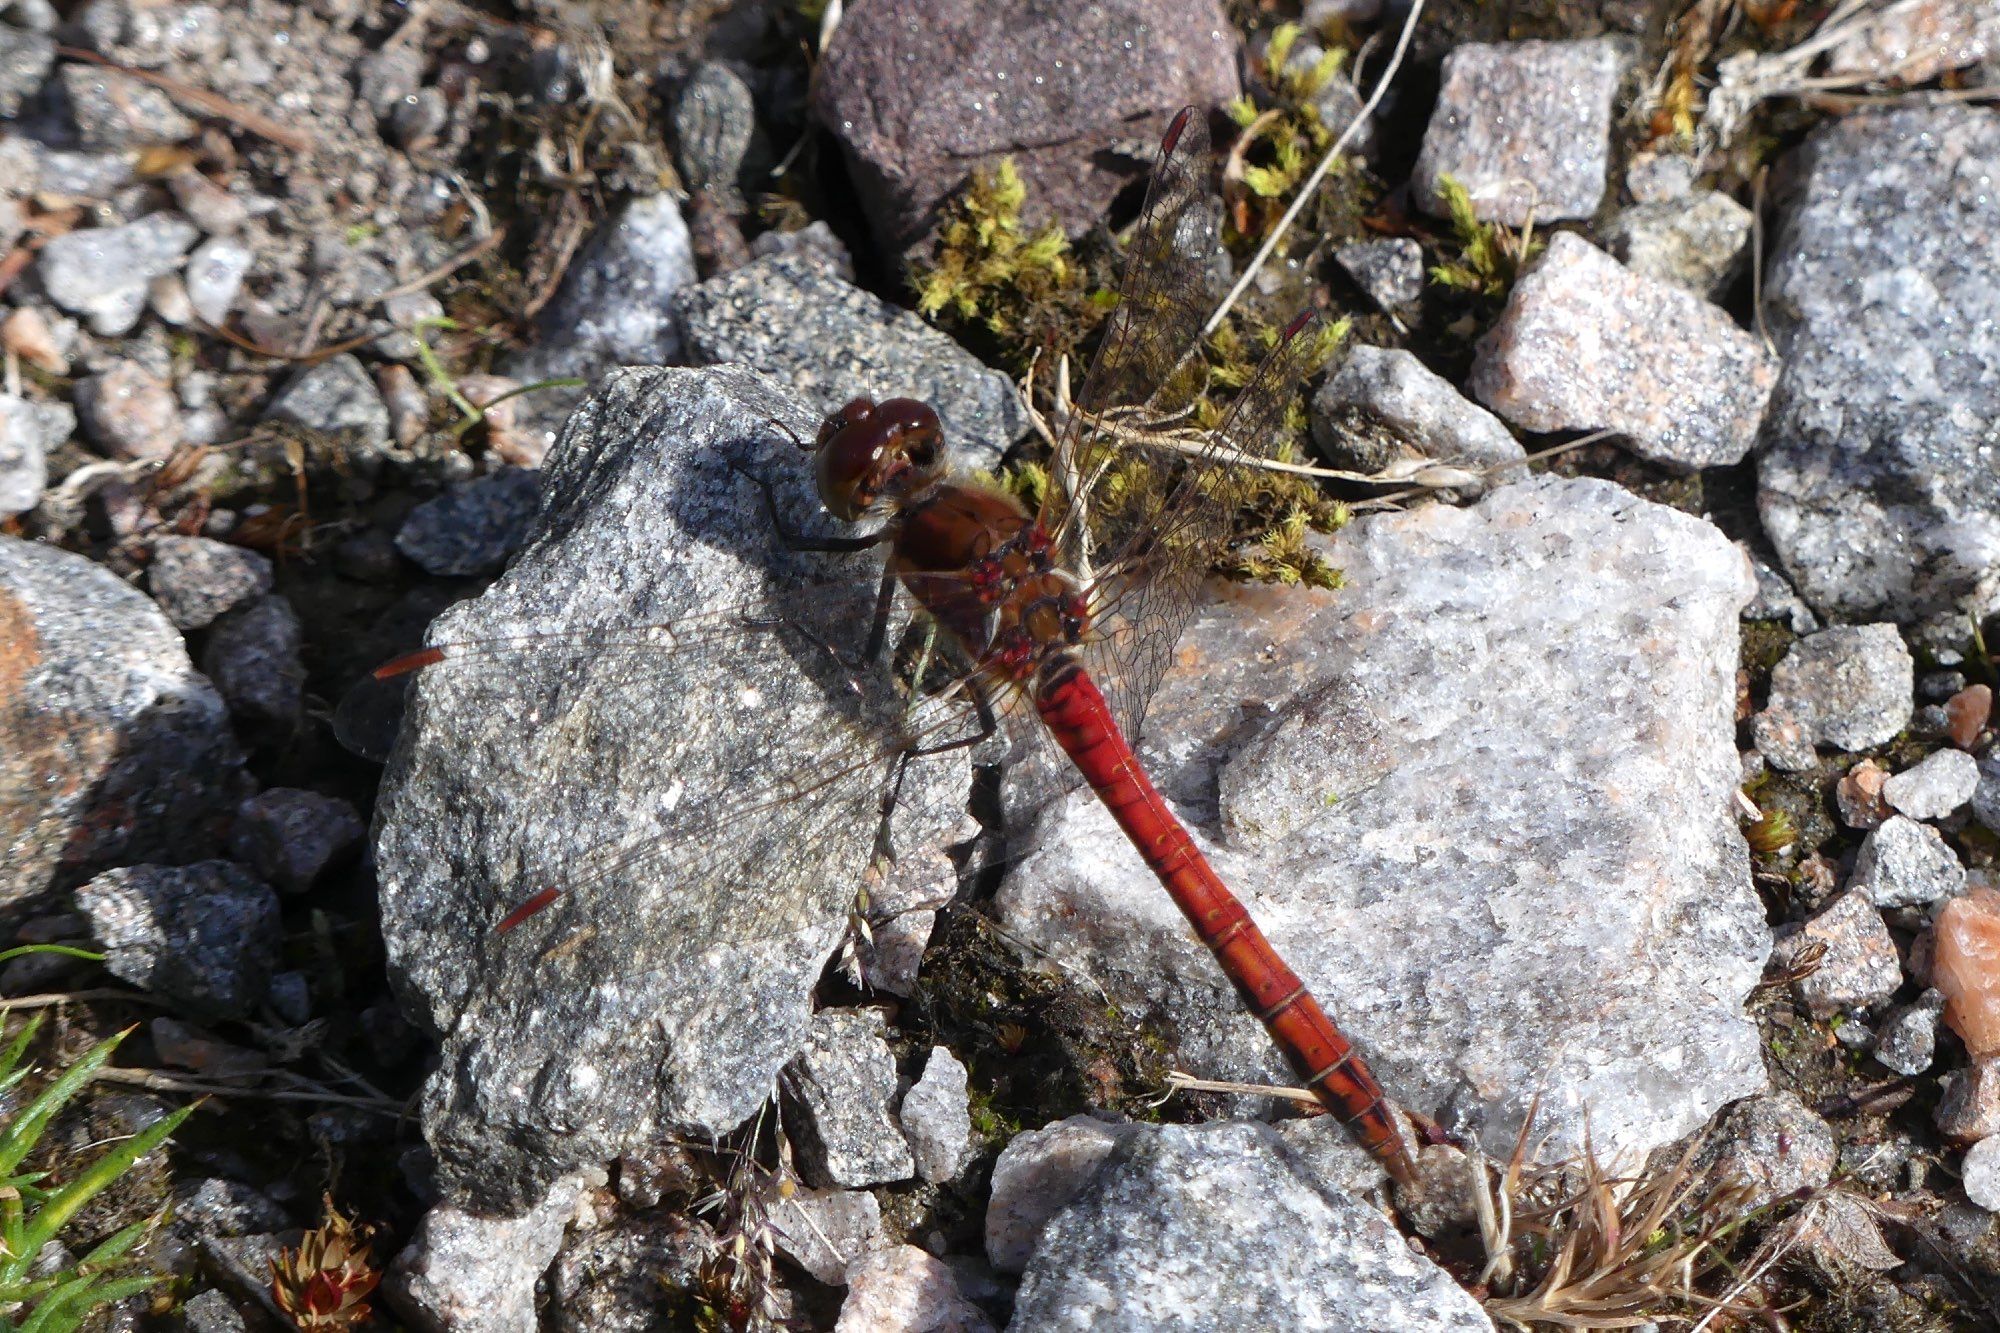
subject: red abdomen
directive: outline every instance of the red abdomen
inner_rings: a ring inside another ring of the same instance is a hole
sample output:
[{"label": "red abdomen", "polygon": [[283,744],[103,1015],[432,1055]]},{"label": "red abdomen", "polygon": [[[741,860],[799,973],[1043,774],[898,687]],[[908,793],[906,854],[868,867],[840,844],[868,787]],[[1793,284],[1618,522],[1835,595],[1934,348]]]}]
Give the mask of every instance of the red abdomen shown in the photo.
[{"label": "red abdomen", "polygon": [[1337,1116],[1398,1180],[1409,1181],[1413,1170],[1404,1140],[1376,1080],[1351,1045],[1262,934],[1246,910],[1223,883],[1145,775],[1093,681],[1071,660],[1046,672],[1034,698],[1039,715],[1167,890],[1314,1096]]}]

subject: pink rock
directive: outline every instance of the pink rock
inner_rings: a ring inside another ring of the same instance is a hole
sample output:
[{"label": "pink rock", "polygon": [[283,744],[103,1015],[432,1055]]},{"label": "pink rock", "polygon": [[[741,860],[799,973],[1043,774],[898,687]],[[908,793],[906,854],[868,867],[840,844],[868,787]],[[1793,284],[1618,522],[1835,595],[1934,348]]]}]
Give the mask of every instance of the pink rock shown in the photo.
[{"label": "pink rock", "polygon": [[1882,795],[1883,786],[1889,774],[1870,758],[1856,764],[1837,784],[1835,795],[1842,821],[1850,827],[1860,829],[1872,829],[1880,826],[1892,813]]},{"label": "pink rock", "polygon": [[950,1269],[926,1252],[914,1246],[904,1245],[872,1252],[848,1272],[849,1291],[835,1328],[837,1333],[989,1333],[993,1326],[980,1310],[962,1296]]},{"label": "pink rock", "polygon": [[1935,921],[1931,978],[1932,984],[1946,995],[1945,1020],[1964,1042],[1975,1061],[2000,1052],[2000,892],[1977,888],[1947,903]]},{"label": "pink rock", "polygon": [[1947,733],[1955,746],[1968,752],[1972,749],[1992,715],[1993,695],[1992,688],[1982,683],[1968,686],[1953,696],[1945,705]]}]

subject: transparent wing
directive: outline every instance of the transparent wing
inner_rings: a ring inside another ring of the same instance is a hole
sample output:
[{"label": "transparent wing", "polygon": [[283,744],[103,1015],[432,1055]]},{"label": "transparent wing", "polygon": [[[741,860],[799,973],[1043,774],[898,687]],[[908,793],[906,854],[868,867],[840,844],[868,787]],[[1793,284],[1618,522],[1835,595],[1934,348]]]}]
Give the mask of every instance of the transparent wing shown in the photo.
[{"label": "transparent wing", "polygon": [[1197,429],[1193,409],[1209,382],[1202,330],[1212,308],[1209,282],[1220,256],[1213,158],[1204,121],[1196,108],[1185,108],[1169,126],[1140,216],[1131,229],[1120,299],[1056,450],[1051,491],[1041,516],[1066,566],[1089,574],[1101,634],[1085,655],[1121,726],[1133,737],[1193,609],[1195,592],[1230,540],[1232,512],[1252,493],[1258,474],[1244,462],[1272,455],[1282,439],[1282,421],[1300,378],[1310,367],[1315,343],[1305,318],[1292,324],[1214,428]]}]

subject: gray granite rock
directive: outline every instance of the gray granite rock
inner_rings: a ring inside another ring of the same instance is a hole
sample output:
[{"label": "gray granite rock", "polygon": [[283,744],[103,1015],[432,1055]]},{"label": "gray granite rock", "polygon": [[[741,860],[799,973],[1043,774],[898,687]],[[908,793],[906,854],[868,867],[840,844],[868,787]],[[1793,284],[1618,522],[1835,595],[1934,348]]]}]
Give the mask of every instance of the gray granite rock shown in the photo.
[{"label": "gray granite rock", "polygon": [[1779,366],[1758,339],[1738,327],[1723,311],[1673,284],[1639,275],[1572,233],[1559,233],[1541,259],[1515,284],[1501,317],[1479,343],[1470,386],[1477,397],[1516,425],[1535,431],[1611,429],[1634,453],[1662,465],[1683,471],[1741,461],[1754,442]]},{"label": "gray granite rock", "polygon": [[[1713,527],[1600,482],[1539,477],[1495,491],[1477,505],[1362,519],[1338,535],[1326,553],[1350,581],[1339,593],[1238,589],[1197,616],[1150,712],[1141,757],[1166,795],[1200,826],[1196,842],[1368,1059],[1392,1097],[1510,1152],[1531,1100],[1542,1099],[1538,1127],[1575,1148],[1586,1112],[1600,1150],[1647,1149],[1690,1131],[1724,1102],[1764,1086],[1755,1033],[1740,1007],[1760,976],[1768,938],[1731,806],[1741,773],[1733,736],[1738,612],[1754,588],[1743,556]],[[1006,878],[996,905],[1008,930],[1101,986],[1126,1018],[1178,1033],[1180,1066],[1210,1078],[1287,1078],[1272,1046],[1099,805],[1075,799],[1046,816],[1037,849]]]},{"label": "gray granite rock", "polygon": [[[867,742],[856,721],[904,717],[906,701],[845,665],[866,637],[881,573],[878,561],[781,550],[761,490],[736,468],[767,478],[786,525],[824,533],[796,447],[770,420],[810,432],[812,409],[749,370],[618,372],[573,418],[542,471],[545,506],[526,546],[484,597],[457,606],[431,628],[431,642],[487,645],[420,673],[377,806],[377,860],[389,970],[416,1019],[442,1038],[439,1069],[425,1089],[424,1122],[446,1189],[491,1201],[530,1197],[555,1170],[609,1158],[665,1133],[722,1134],[755,1111],[807,1037],[810,997],[872,858],[890,752]],[[941,885],[956,881],[943,847],[964,837],[967,762],[962,752],[920,760],[907,770],[894,826],[898,865],[934,865]],[[493,925],[543,889],[567,892],[505,936]],[[790,620],[772,621],[781,590]]]},{"label": "gray granite rock", "polygon": [[1967,880],[1964,866],[1936,830],[1905,817],[1895,815],[1867,835],[1855,863],[1851,886],[1863,891],[1876,906],[1885,908],[1928,904],[1961,892]]},{"label": "gray granite rock", "polygon": [[1941,1134],[1959,1143],[1969,1143],[2000,1134],[2000,1057],[1989,1056],[1975,1060],[1966,1068],[1947,1073],[1942,1080],[1942,1089],[1934,1120]]},{"label": "gray granite rock", "polygon": [[813,1015],[806,1046],[786,1074],[786,1086],[800,1106],[800,1164],[808,1179],[823,1187],[852,1188],[907,1180],[917,1171],[910,1147],[890,1109],[897,1090],[895,1061],[883,1035],[884,1021],[876,1011],[832,1009]]},{"label": "gray granite rock", "polygon": [[672,302],[689,358],[696,363],[742,362],[786,383],[825,414],[857,396],[920,398],[937,408],[955,459],[986,468],[1030,429],[1011,383],[913,313],[888,304],[806,256],[779,256],[756,261],[679,293]]},{"label": "gray granite rock", "polygon": [[883,1242],[881,1208],[873,1194],[864,1190],[820,1190],[793,1188],[779,1196],[775,1189],[764,1204],[780,1250],[820,1282],[830,1285],[845,1285],[849,1268],[871,1248]]},{"label": "gray granite rock", "polygon": [[1891,5],[1873,12],[1827,55],[1827,73],[1862,81],[1895,81],[1907,86],[1924,83],[1948,71],[1960,69],[2000,55],[2000,11],[1982,0],[1920,0],[1916,3]]},{"label": "gray granite rock", "polygon": [[45,82],[54,60],[54,40],[46,34],[25,31],[10,25],[0,25],[0,120],[11,120],[19,114],[23,103],[37,94]]},{"label": "gray granite rock", "polygon": [[40,500],[47,483],[47,454],[74,434],[77,425],[75,411],[68,404],[36,402],[16,395],[0,393],[0,518],[10,517],[33,508]]},{"label": "gray granite rock", "polygon": [[445,493],[413,508],[395,536],[396,549],[427,572],[439,576],[456,577],[496,573],[527,538],[541,504],[541,482],[535,470],[509,467],[455,486]]},{"label": "gray granite rock", "polygon": [[1755,553],[1748,545],[1739,543],[1752,565],[1757,580],[1758,594],[1742,613],[1743,620],[1784,620],[1795,634],[1804,635],[1822,628],[1820,620],[1780,572],[1771,563]]},{"label": "gray granite rock", "polygon": [[243,770],[221,697],[193,668],[181,635],[150,599],[86,558],[37,543],[0,536],[0,617],[10,649],[0,670],[0,695],[13,703],[0,712],[0,805],[6,812],[9,852],[0,865],[0,905],[15,905],[51,890],[72,887],[101,870],[148,860],[181,862],[213,855],[222,820],[242,796]]},{"label": "gray granite rock", "polygon": [[183,867],[137,866],[106,872],[76,890],[77,905],[90,921],[93,937],[106,951],[105,969],[121,979],[201,1015],[217,1018],[247,1018],[265,993],[282,945],[277,894],[241,867],[227,861],[207,861]]},{"label": "gray granite rock", "polygon": [[1011,6],[968,0],[885,0],[848,8],[820,62],[812,100],[816,117],[839,141],[876,237],[886,251],[900,252],[924,235],[941,201],[963,186],[970,172],[1012,155],[1028,191],[1022,219],[1032,228],[1053,217],[1077,235],[1101,219],[1116,196],[1142,173],[1173,109],[1186,105],[1217,106],[1239,94],[1240,42],[1222,7],[1213,0],[1117,0],[1086,6]]},{"label": "gray granite rock", "polygon": [[726,207],[739,211],[745,205],[737,181],[756,128],[755,102],[751,90],[735,72],[719,61],[703,61],[689,76],[673,109],[675,159],[687,189],[709,191]]},{"label": "gray granite rock", "polygon": [[[497,370],[526,385],[553,378],[575,377],[590,381],[619,365],[664,365],[680,359],[680,335],[669,305],[674,294],[697,280],[696,267],[688,228],[672,197],[665,193],[631,199],[613,219],[604,223],[571,263],[557,292],[538,319],[535,340],[522,351],[503,359]],[[551,443],[566,416],[587,390],[551,388],[526,396],[524,429],[539,431]]]},{"label": "gray granite rock", "polygon": [[1967,804],[1973,797],[1979,784],[1979,765],[1972,755],[1958,749],[1940,749],[1914,766],[1889,778],[1883,785],[1882,796],[1889,805],[1913,819],[1932,820],[1943,818]]},{"label": "gray granite rock", "polygon": [[217,236],[205,241],[191,253],[183,277],[192,313],[209,325],[219,326],[224,323],[254,260],[252,249],[242,241],[230,236]]},{"label": "gray granite rock", "polygon": [[[1313,439],[1336,466],[1373,473],[1391,470],[1442,479],[1465,474],[1451,490],[1471,499],[1493,486],[1525,478],[1525,450],[1498,419],[1470,401],[1408,351],[1357,345],[1311,399]],[[1424,459],[1439,467],[1427,469]]]},{"label": "gray granite rock", "polygon": [[1764,299],[1785,363],[1760,451],[1758,504],[1763,524],[1797,587],[1815,607],[1837,620],[1916,620],[2000,605],[2000,395],[2000,345],[1987,334],[2000,320],[2000,212],[1978,184],[2000,160],[2000,110],[1932,105],[1840,118],[1814,132],[1793,162],[1798,189],[1773,246]]},{"label": "gray granite rock", "polygon": [[985,1227],[985,1250],[992,1267],[1006,1274],[1025,1270],[1040,1236],[1052,1218],[1084,1188],[1119,1144],[1142,1129],[1137,1123],[1080,1115],[1014,1136],[1003,1149],[993,1168]]},{"label": "gray granite rock", "polygon": [[1937,1033],[1945,1000],[1943,994],[1935,989],[1926,989],[1915,1003],[1896,1007],[1888,1013],[1876,1030],[1873,1055],[1877,1061],[1894,1072],[1907,1076],[1916,1076],[1930,1068],[1935,1058]]},{"label": "gray granite rock", "polygon": [[272,590],[274,569],[269,557],[243,547],[204,537],[168,535],[154,539],[148,574],[148,590],[175,626],[185,631],[206,628],[220,616]]},{"label": "gray granite rock", "polygon": [[954,1179],[969,1159],[973,1148],[968,1089],[968,1073],[964,1065],[944,1046],[933,1046],[919,1079],[904,1096],[898,1110],[898,1119],[915,1161],[918,1175],[927,1183],[944,1184]]},{"label": "gray granite rock", "polygon": [[1790,1091],[1782,1091],[1746,1098],[1730,1107],[1696,1158],[1695,1169],[1709,1172],[1714,1180],[1731,1178],[1754,1187],[1747,1208],[1760,1208],[1790,1195],[1823,1186],[1831,1177],[1836,1161],[1834,1136],[1826,1122]]},{"label": "gray granite rock", "polygon": [[1636,274],[1673,283],[1713,302],[1726,296],[1746,258],[1753,218],[1752,211],[1720,191],[1702,191],[1690,198],[1635,204],[1619,212],[1602,232],[1610,252]]},{"label": "gray granite rock", "polygon": [[[131,308],[125,329],[143,307],[147,284],[155,277],[178,269],[186,252],[201,238],[195,225],[173,214],[155,213],[126,225],[75,230],[51,239],[39,253],[36,270],[49,297],[66,310],[94,318]],[[124,329],[99,327],[99,332],[118,333]]]},{"label": "gray granite rock", "polygon": [[233,1302],[219,1290],[211,1288],[188,1298],[180,1308],[188,1333],[247,1333],[248,1326]]},{"label": "gray granite rock", "polygon": [[203,669],[238,720],[253,725],[294,732],[303,722],[305,669],[302,660],[303,630],[296,612],[281,594],[264,595],[216,619],[203,652]]},{"label": "gray granite rock", "polygon": [[1893,623],[1855,626],[1840,625],[1807,636],[1793,645],[1772,672],[1770,707],[1796,717],[1815,742],[1853,751],[1869,749],[1893,739],[1909,722],[1914,705],[1914,662]]},{"label": "gray granite rock", "polygon": [[1516,228],[1532,218],[1539,223],[1592,216],[1604,193],[1609,149],[1611,104],[1624,61],[1615,42],[1600,40],[1565,42],[1527,41],[1496,44],[1468,43],[1454,47],[1444,59],[1439,93],[1412,178],[1412,197],[1418,206],[1438,216],[1447,215],[1437,184],[1447,173],[1467,188],[1478,216]]},{"label": "gray granite rock", "polygon": [[1974,1204],[1990,1212],[2000,1212],[2000,1138],[1988,1138],[1976,1143],[1967,1151],[1960,1168],[1960,1180],[1967,1196]]},{"label": "gray granite rock", "polygon": [[457,1333],[520,1333],[537,1328],[536,1285],[556,1254],[586,1184],[579,1175],[558,1180],[528,1208],[514,1215],[480,1215],[440,1203],[426,1213],[414,1236],[389,1268],[381,1289],[389,1304],[418,1328],[453,1330]]},{"label": "gray granite rock", "polygon": [[1123,1140],[1041,1233],[1016,1298],[1013,1329],[1097,1327],[1215,1332],[1254,1328],[1340,1333],[1394,1333],[1398,1330],[1491,1330],[1477,1302],[1444,1272],[1416,1254],[1378,1211],[1327,1187],[1309,1162],[1262,1123],[1220,1123],[1200,1126],[1143,1126]]},{"label": "gray granite rock", "polygon": [[1817,1016],[1830,1016],[1845,1010],[1864,1009],[1890,997],[1902,983],[1902,968],[1895,944],[1865,888],[1850,888],[1808,922],[1779,928],[1773,953],[1773,964],[1781,969],[1804,957],[1807,948],[1824,949],[1814,969],[1793,983],[1797,995]]},{"label": "gray granite rock", "polygon": [[1989,831],[2000,833],[2000,747],[1994,747],[1980,762],[1980,777],[1971,802],[1973,817]]},{"label": "gray granite rock", "polygon": [[240,805],[230,839],[230,853],[253,868],[282,893],[305,893],[329,869],[358,849],[367,829],[353,805],[345,800],[306,790],[272,787]]},{"label": "gray granite rock", "polygon": [[91,64],[75,63],[64,65],[58,75],[69,111],[74,118],[82,145],[102,149],[127,149],[176,143],[193,137],[200,127],[182,112],[164,91],[122,72]]},{"label": "gray granite rock", "polygon": [[1818,757],[1811,730],[1790,708],[1774,706],[1760,711],[1751,720],[1751,737],[1756,749],[1773,767],[1785,772],[1805,772],[1817,767]]},{"label": "gray granite rock", "polygon": [[344,353],[298,371],[264,408],[266,417],[349,438],[364,446],[378,447],[390,438],[389,414],[370,376],[355,356]]},{"label": "gray granite rock", "polygon": [[1380,240],[1350,243],[1337,248],[1335,260],[1378,306],[1391,313],[1413,303],[1421,296],[1425,275],[1421,245],[1414,238],[1399,237]]}]

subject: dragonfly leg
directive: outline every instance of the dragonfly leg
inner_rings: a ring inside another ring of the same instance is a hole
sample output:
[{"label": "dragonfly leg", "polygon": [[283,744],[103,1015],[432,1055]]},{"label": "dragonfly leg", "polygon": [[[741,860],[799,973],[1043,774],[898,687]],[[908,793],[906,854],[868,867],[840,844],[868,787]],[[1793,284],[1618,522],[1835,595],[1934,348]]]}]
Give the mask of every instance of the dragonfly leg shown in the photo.
[{"label": "dragonfly leg", "polygon": [[786,525],[777,506],[770,482],[750,472],[732,460],[729,466],[757,486],[762,496],[771,526],[781,545],[787,550],[838,553],[853,553],[869,549],[890,539],[892,533],[886,527],[874,533],[848,537],[810,536],[791,531]]},{"label": "dragonfly leg", "polygon": [[999,728],[987,687],[974,676],[965,682],[974,704],[979,724],[978,730],[970,735],[931,745],[914,747],[898,752],[894,776],[882,800],[874,854],[878,860],[892,863],[896,860],[890,836],[891,819],[911,762],[916,759],[978,746],[996,734]]},{"label": "dragonfly leg", "polygon": [[887,563],[884,569],[876,606],[873,615],[869,637],[865,646],[863,660],[878,665],[884,663],[888,627],[898,579],[892,563]]}]

